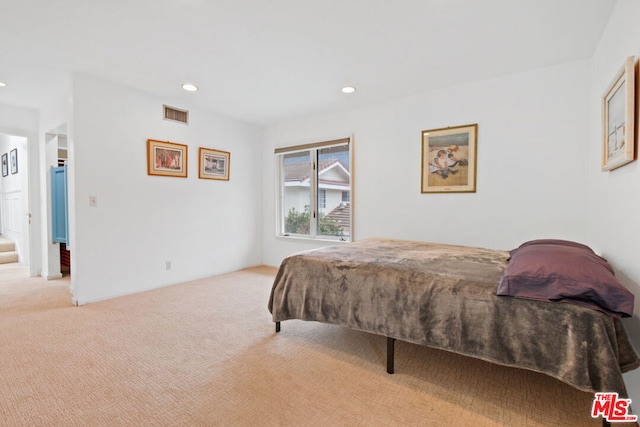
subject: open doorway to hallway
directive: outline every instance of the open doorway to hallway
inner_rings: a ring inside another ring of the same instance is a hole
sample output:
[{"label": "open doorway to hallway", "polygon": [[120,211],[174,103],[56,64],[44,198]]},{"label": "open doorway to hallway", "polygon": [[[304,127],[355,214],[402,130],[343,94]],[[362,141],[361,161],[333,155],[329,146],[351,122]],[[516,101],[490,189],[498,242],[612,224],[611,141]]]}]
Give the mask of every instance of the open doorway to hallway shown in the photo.
[{"label": "open doorway to hallway", "polygon": [[1,166],[0,185],[0,264],[13,263],[28,266],[31,260],[30,247],[30,230],[28,162],[27,137],[4,133],[0,133],[0,162]]}]

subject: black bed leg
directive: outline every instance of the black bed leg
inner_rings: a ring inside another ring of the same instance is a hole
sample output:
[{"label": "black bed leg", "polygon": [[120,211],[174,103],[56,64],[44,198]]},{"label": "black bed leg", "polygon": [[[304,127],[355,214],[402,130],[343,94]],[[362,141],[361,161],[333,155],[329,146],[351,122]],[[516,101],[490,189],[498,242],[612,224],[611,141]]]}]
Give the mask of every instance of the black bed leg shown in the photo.
[{"label": "black bed leg", "polygon": [[387,373],[389,374],[393,374],[394,372],[394,349],[395,339],[393,338],[387,337]]},{"label": "black bed leg", "polygon": [[275,322],[275,331],[276,333],[280,332],[281,326],[280,321],[276,321],[278,322]]}]

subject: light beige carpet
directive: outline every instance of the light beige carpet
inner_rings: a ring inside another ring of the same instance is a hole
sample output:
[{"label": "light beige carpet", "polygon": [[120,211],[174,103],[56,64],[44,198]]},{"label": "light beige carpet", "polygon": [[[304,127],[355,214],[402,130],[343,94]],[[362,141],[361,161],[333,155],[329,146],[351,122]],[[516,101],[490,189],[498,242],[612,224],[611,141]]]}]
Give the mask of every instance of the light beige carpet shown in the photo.
[{"label": "light beige carpet", "polygon": [[0,426],[405,426],[599,426],[602,420],[589,417],[593,396],[536,373],[497,366],[488,363],[397,341],[396,346],[396,374],[385,373],[385,338],[330,325],[297,321],[282,322],[282,332],[276,335],[266,306],[275,268],[259,267],[79,307],[70,306],[69,280],[49,281],[27,278],[26,268],[0,268]]}]

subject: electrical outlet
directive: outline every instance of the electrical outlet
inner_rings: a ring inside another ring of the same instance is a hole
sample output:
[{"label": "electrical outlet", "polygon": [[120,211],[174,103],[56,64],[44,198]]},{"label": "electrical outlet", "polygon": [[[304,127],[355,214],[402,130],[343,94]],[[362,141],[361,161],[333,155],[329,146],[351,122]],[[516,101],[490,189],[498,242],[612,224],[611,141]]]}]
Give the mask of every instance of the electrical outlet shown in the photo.
[{"label": "electrical outlet", "polygon": [[166,261],[165,264],[166,270],[171,270],[171,261]]}]

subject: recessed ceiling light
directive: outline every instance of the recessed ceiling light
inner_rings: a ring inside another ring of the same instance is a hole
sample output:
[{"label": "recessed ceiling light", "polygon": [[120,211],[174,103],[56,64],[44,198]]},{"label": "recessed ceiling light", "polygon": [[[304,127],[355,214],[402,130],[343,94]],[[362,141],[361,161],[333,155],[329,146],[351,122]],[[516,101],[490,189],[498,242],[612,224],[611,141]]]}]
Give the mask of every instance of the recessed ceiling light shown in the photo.
[{"label": "recessed ceiling light", "polygon": [[191,92],[195,92],[198,91],[198,87],[197,86],[193,84],[185,83],[186,84],[182,84],[182,88],[187,91]]},{"label": "recessed ceiling light", "polygon": [[6,87],[6,83],[0,81],[0,87]]},{"label": "recessed ceiling light", "polygon": [[356,88],[352,86],[346,86],[341,89],[342,92],[347,94],[352,93],[356,91]]}]

